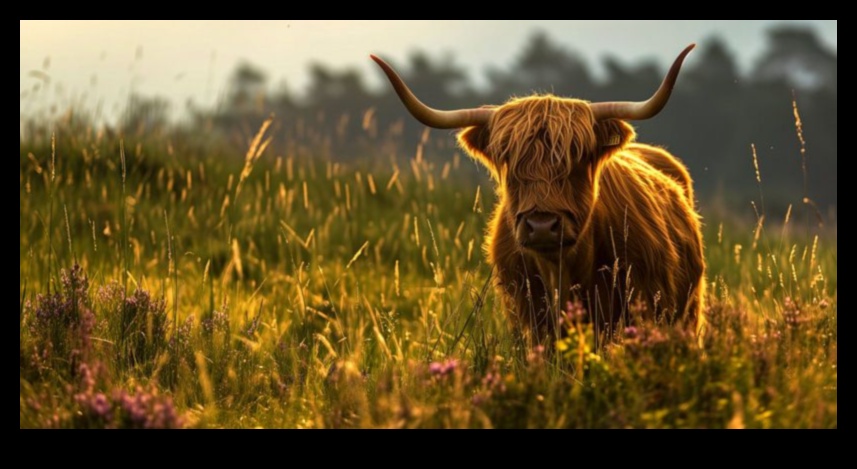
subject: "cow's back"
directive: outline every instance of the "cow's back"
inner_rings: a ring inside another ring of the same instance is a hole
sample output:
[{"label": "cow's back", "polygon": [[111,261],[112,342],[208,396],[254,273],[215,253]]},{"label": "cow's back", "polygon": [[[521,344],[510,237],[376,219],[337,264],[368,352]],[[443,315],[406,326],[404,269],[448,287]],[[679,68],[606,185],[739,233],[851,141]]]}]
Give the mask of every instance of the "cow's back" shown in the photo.
[{"label": "cow's back", "polygon": [[618,257],[619,265],[630,271],[632,283],[629,287],[646,298],[652,311],[655,303],[659,303],[658,310],[668,310],[680,316],[702,319],[701,313],[704,284],[704,259],[700,218],[694,207],[692,183],[689,173],[680,161],[662,149],[642,144],[632,144],[615,154],[602,166],[595,217],[591,226],[597,266],[613,267]]},{"label": "cow's back", "polygon": [[684,189],[686,198],[692,205],[695,204],[693,184],[690,174],[685,165],[679,159],[662,148],[644,144],[635,143],[628,145],[627,151],[623,153],[625,158],[639,158],[675,181]]}]

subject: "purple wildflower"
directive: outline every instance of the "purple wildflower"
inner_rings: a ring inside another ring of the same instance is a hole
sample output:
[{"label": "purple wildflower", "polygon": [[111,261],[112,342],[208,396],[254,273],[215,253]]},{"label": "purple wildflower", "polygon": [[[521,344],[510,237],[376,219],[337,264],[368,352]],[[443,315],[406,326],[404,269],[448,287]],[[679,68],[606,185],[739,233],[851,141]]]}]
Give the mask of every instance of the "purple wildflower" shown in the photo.
[{"label": "purple wildflower", "polygon": [[129,428],[181,428],[183,420],[176,411],[171,398],[167,396],[159,396],[156,389],[148,391],[138,387],[133,395],[123,390],[114,392],[113,399],[120,411],[120,422],[121,426]]},{"label": "purple wildflower", "polygon": [[574,322],[580,321],[586,318],[588,314],[582,303],[578,300],[574,301],[575,302],[568,301],[563,315],[564,319],[569,321],[573,323]]},{"label": "purple wildflower", "polygon": [[478,406],[485,404],[496,394],[502,394],[506,392],[506,384],[498,362],[494,361],[481,381],[481,388],[471,399],[472,404]]},{"label": "purple wildflower", "polygon": [[202,328],[205,333],[212,334],[216,332],[224,332],[228,333],[229,329],[229,322],[228,307],[225,303],[220,310],[216,310],[208,317],[203,318],[201,322],[202,324]]},{"label": "purple wildflower", "polygon": [[94,397],[90,403],[92,409],[94,413],[101,416],[105,416],[109,413],[111,409],[111,405],[106,396],[102,393],[97,393]]},{"label": "purple wildflower", "polygon": [[245,328],[244,333],[247,337],[252,339],[255,335],[257,331],[261,321],[261,314],[257,314],[249,323]]},{"label": "purple wildflower", "polygon": [[544,364],[545,360],[545,354],[546,348],[542,345],[537,345],[528,352],[527,357],[527,362],[532,365],[540,365]]},{"label": "purple wildflower", "polygon": [[783,317],[787,326],[791,328],[795,328],[809,320],[804,314],[803,316],[800,305],[790,297],[786,297],[783,306]]},{"label": "purple wildflower", "polygon": [[[669,337],[663,330],[653,327],[640,327],[630,326],[625,328],[624,344],[632,350],[643,349],[647,348],[650,349],[664,343],[669,342]],[[676,331],[679,335],[681,338],[680,332]]]},{"label": "purple wildflower", "polygon": [[[28,330],[35,341],[36,349],[46,351],[44,356],[77,363],[79,359],[85,359],[91,346],[90,339],[95,322],[90,306],[88,279],[79,265],[74,265],[69,271],[63,270],[60,275],[60,288],[53,293],[37,295],[35,307],[28,302],[27,309],[34,313],[28,323]],[[71,369],[75,370],[74,364]]]},{"label": "purple wildflower", "polygon": [[448,359],[443,362],[432,362],[429,366],[429,370],[432,376],[439,377],[444,377],[454,373],[459,364],[458,360],[454,359]]}]

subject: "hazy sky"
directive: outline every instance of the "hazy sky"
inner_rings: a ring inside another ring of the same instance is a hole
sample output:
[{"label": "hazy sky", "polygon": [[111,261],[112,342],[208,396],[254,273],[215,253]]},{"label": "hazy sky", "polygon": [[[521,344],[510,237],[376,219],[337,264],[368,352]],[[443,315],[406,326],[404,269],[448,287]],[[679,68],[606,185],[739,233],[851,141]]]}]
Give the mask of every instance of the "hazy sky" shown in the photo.
[{"label": "hazy sky", "polygon": [[[145,95],[161,95],[172,99],[180,109],[189,98],[201,105],[213,104],[239,60],[245,59],[267,72],[272,88],[284,80],[292,91],[303,91],[308,83],[307,65],[316,60],[336,67],[357,67],[365,71],[370,85],[381,83],[367,55],[373,53],[402,62],[412,50],[421,49],[436,57],[452,52],[458,63],[466,66],[477,84],[482,80],[482,71],[489,65],[504,67],[511,62],[533,30],[542,29],[561,42],[583,54],[596,71],[600,70],[598,59],[607,53],[628,62],[654,57],[666,65],[687,43],[701,41],[715,33],[723,36],[745,70],[764,48],[766,28],[783,20],[705,21],[533,20],[501,21],[382,21],[285,20],[279,21],[20,21],[20,74],[22,94],[45,80],[44,71],[50,79],[50,93],[56,94],[58,84],[66,101],[71,95],[91,105],[96,100],[104,101],[106,112],[123,106],[130,89]],[[826,44],[837,48],[837,20],[794,20],[789,22],[815,25]]]}]

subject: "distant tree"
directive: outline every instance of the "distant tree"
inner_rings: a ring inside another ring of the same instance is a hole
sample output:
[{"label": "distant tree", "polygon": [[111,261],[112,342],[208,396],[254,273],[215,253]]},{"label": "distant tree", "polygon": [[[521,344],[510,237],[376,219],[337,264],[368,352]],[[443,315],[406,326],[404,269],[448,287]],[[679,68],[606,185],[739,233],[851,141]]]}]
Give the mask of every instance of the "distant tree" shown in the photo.
[{"label": "distant tree", "polygon": [[814,29],[791,26],[784,26],[769,30],[769,48],[756,65],[752,75],[754,80],[765,82],[776,81],[785,81],[789,86],[800,89],[815,90],[824,89],[836,91],[837,79],[837,54],[823,46]]},{"label": "distant tree", "polygon": [[278,110],[291,110],[296,108],[297,106],[295,98],[285,80],[283,80],[278,84],[276,88],[272,93],[270,99],[274,108]]},{"label": "distant tree", "polygon": [[361,135],[361,118],[366,110],[373,105],[372,99],[363,82],[363,78],[357,70],[349,69],[334,71],[321,64],[313,64],[310,68],[311,79],[306,96],[305,121],[310,122],[315,129],[320,132],[317,137],[325,154],[344,153],[349,150]]},{"label": "distant tree", "polygon": [[136,94],[130,96],[124,115],[124,127],[127,131],[134,132],[151,132],[163,130],[167,125],[169,121],[169,115],[170,103],[165,98],[155,97],[146,97]]},{"label": "distant tree", "polygon": [[242,113],[247,113],[255,110],[259,112],[259,104],[264,102],[265,94],[266,90],[265,87],[267,79],[266,74],[260,69],[246,62],[242,62],[236,69],[231,76],[229,84],[229,90],[227,100],[227,107],[231,112]]},{"label": "distant tree", "polygon": [[614,57],[607,56],[603,61],[607,74],[607,78],[602,95],[606,94],[605,99],[612,100],[643,100],[651,96],[660,84],[665,73],[655,61],[645,61],[634,65],[624,64]]},{"label": "distant tree", "polygon": [[464,69],[455,64],[452,56],[448,54],[441,59],[433,60],[423,51],[417,51],[409,56],[409,70],[405,77],[414,92],[440,107],[450,107],[460,104],[461,99],[471,91],[468,84],[468,78]]},{"label": "distant tree", "polygon": [[704,41],[699,50],[695,52],[693,59],[683,74],[682,80],[697,86],[726,86],[734,84],[739,79],[739,74],[734,56],[728,49],[724,41],[718,37],[713,37]]},{"label": "distant tree", "polygon": [[347,108],[354,108],[356,103],[365,104],[369,96],[359,72],[351,68],[340,72],[333,71],[321,64],[313,64],[310,68],[311,81],[307,94],[307,100],[310,105],[319,106],[330,104]]},{"label": "distant tree", "polygon": [[578,53],[567,49],[554,41],[544,32],[536,32],[529,40],[522,53],[508,72],[493,69],[488,71],[488,78],[494,92],[494,96],[502,100],[511,95],[525,95],[531,92],[551,92],[558,95],[573,97],[587,97],[595,86],[585,61]]}]

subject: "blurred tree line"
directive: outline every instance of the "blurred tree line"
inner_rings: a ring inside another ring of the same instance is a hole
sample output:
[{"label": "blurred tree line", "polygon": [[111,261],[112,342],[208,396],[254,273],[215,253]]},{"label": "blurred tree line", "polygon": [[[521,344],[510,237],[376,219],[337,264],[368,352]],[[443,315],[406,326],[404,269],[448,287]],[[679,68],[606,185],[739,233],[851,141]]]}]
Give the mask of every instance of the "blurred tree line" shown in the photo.
[{"label": "blurred tree line", "polygon": [[[805,195],[799,137],[796,130],[793,98],[799,109],[807,151],[807,194],[820,207],[836,206],[837,108],[837,52],[826,49],[812,29],[780,26],[769,31],[767,49],[746,74],[740,74],[733,54],[717,36],[702,42],[685,67],[669,106],[655,119],[636,123],[640,141],[661,144],[688,163],[703,201],[715,196],[727,203],[745,204],[758,193],[750,144],[757,148],[765,197],[770,209],[785,211],[788,203],[800,204]],[[352,69],[338,70],[320,63],[310,66],[311,83],[304,94],[298,94],[284,85],[270,87],[266,72],[246,62],[236,68],[220,104],[214,109],[191,108],[192,127],[244,139],[253,134],[261,121],[273,112],[278,118],[275,145],[281,153],[346,161],[369,157],[385,163],[414,156],[417,146],[426,158],[449,159],[455,142],[448,132],[435,132],[434,139],[408,114],[388,85],[376,93],[366,87],[361,74]],[[596,101],[645,99],[658,88],[666,69],[651,60],[628,65],[611,56],[603,58],[605,77],[596,79],[581,55],[540,32],[531,36],[509,69],[490,68],[486,72],[488,86],[483,90],[473,86],[463,68],[449,55],[435,58],[423,52],[414,52],[406,63],[392,63],[417,95],[430,106],[443,109],[504,103],[509,97],[541,92]],[[161,101],[136,98],[129,105],[126,127],[164,125],[165,104]]]}]

